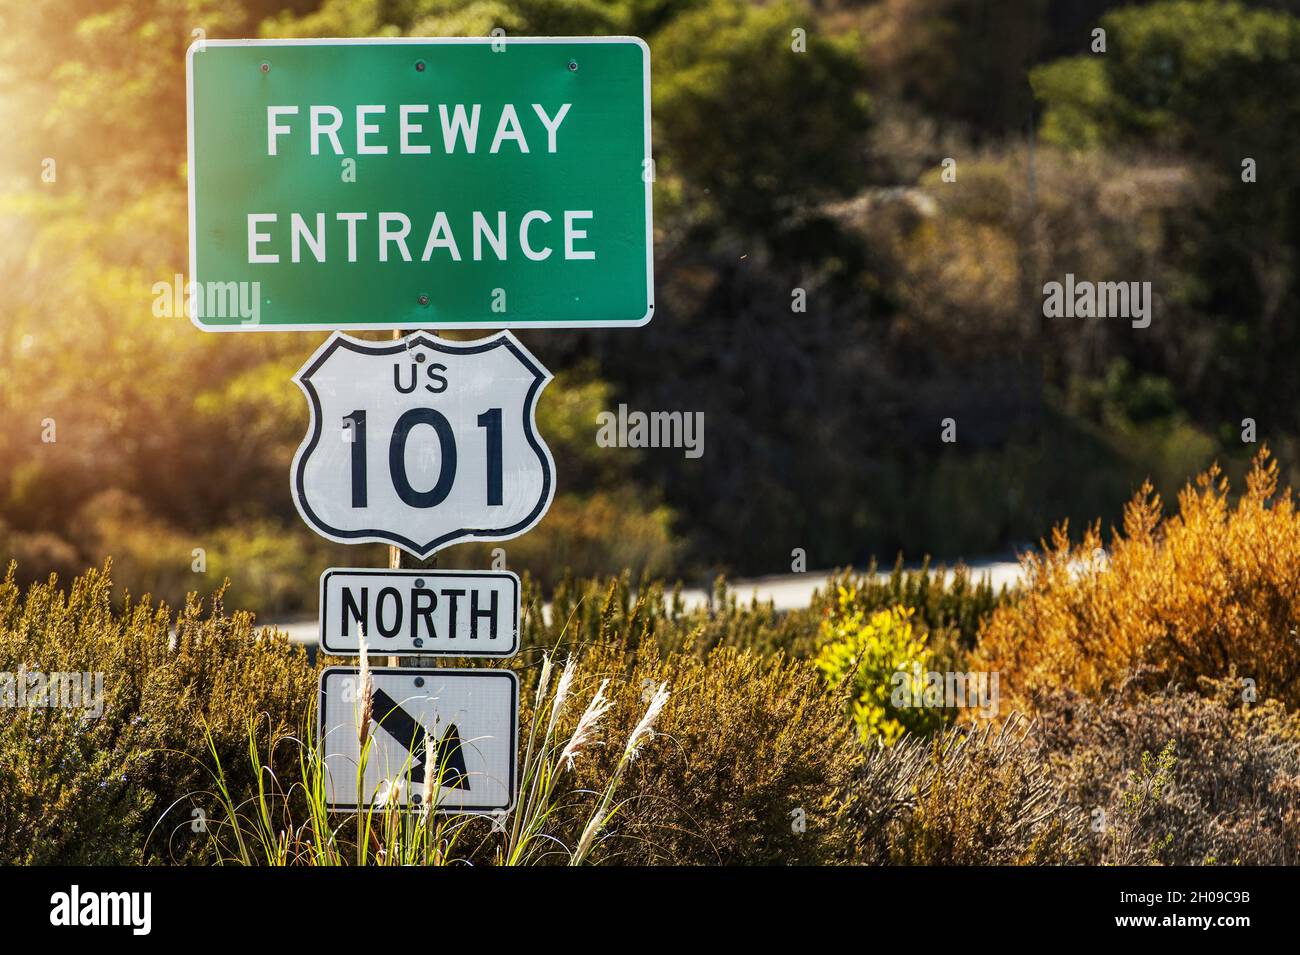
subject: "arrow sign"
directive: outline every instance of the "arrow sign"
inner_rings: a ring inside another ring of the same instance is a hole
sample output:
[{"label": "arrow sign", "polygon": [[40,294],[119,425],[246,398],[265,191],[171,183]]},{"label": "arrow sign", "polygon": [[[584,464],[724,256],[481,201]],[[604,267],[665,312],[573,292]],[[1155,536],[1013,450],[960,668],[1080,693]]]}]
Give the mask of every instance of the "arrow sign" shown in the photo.
[{"label": "arrow sign", "polygon": [[[414,783],[423,783],[425,779],[425,760],[428,755],[428,736],[424,727],[381,689],[376,687],[372,694],[374,719],[379,726],[410,751],[413,757],[409,778]],[[435,746],[432,761],[436,772],[441,770],[440,786],[451,788],[470,788],[458,731],[454,722]]]},{"label": "arrow sign", "polygon": [[384,793],[387,800],[409,809],[420,809],[427,774],[441,771],[435,800],[439,812],[498,812],[509,809],[515,801],[518,709],[518,681],[513,671],[501,669],[427,669],[385,668],[371,670],[371,718],[380,730],[369,734],[368,753],[362,778],[357,780],[361,761],[358,721],[363,709],[359,667],[329,667],[320,676],[319,731],[325,769],[325,798],[330,809],[355,810],[359,787],[368,803]]}]

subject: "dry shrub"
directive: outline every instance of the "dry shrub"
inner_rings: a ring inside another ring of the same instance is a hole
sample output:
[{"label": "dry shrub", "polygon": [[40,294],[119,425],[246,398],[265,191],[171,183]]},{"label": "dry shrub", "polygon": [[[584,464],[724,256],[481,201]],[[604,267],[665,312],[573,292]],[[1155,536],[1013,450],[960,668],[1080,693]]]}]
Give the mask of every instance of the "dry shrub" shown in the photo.
[{"label": "dry shrub", "polygon": [[[173,800],[207,785],[205,723],[210,727],[219,756],[228,765],[246,765],[250,719],[268,730],[296,730],[314,695],[314,675],[302,651],[269,634],[258,635],[248,614],[225,615],[219,591],[206,609],[194,598],[174,617],[166,607],[131,599],[114,605],[108,567],[73,580],[65,594],[53,579],[20,591],[12,564],[0,587],[0,671],[103,673],[103,714],[68,708],[0,706],[0,862],[102,864],[192,858],[206,840],[191,830],[193,808],[213,812],[217,806],[187,803],[173,811],[172,822],[146,847],[146,837]],[[251,770],[234,782],[247,789],[253,786]]]},{"label": "dry shrub", "polygon": [[901,556],[888,576],[880,576],[874,560],[862,573],[847,570],[835,574],[813,595],[809,607],[778,612],[772,603],[728,586],[724,577],[716,577],[709,605],[687,608],[680,597],[681,583],[672,589],[644,574],[637,581],[629,571],[617,577],[579,579],[567,574],[549,593],[551,613],[541,612],[548,595],[532,576],[524,574],[523,605],[528,609],[523,622],[523,646],[548,648],[619,639],[631,648],[650,638],[663,650],[706,654],[718,646],[731,646],[763,654],[781,653],[796,658],[814,657],[820,649],[820,626],[838,610],[841,591],[852,592],[852,609],[868,614],[900,606],[914,611],[913,623],[928,634],[931,646],[967,648],[973,644],[980,625],[995,607],[1012,599],[1005,587],[995,591],[989,580],[964,565],[932,567],[927,558],[919,568],[903,569]]},{"label": "dry shrub", "polygon": [[836,823],[837,802],[862,756],[851,725],[844,717],[841,701],[828,694],[810,664],[777,655],[768,658],[726,646],[702,656],[691,653],[662,653],[651,643],[632,655],[618,641],[588,647],[579,666],[591,678],[609,678],[615,703],[602,732],[615,745],[599,750],[580,768],[579,783],[594,788],[610,774],[622,741],[645,710],[647,690],[666,680],[672,694],[658,721],[655,737],[625,775],[618,798],[625,800],[595,861],[636,864],[808,864],[830,861],[846,834]]},{"label": "dry shrub", "polygon": [[1294,631],[1300,616],[1300,523],[1290,491],[1277,492],[1277,466],[1265,450],[1258,455],[1246,480],[1246,493],[1231,505],[1228,482],[1215,465],[1178,494],[1178,514],[1162,520],[1160,500],[1146,484],[1126,507],[1122,532],[1115,531],[1109,553],[1103,552],[1099,527],[1089,528],[1078,545],[1071,545],[1065,525],[1054,530],[1051,545],[1025,559],[1026,579],[1020,601],[997,609],[981,632],[972,668],[1001,671],[1004,694],[1019,706],[1034,693],[1064,685],[1094,698],[1117,688],[1127,673],[1143,667],[1189,685],[1202,676],[1220,678],[1232,671],[1255,680],[1260,697],[1280,699],[1289,707],[1300,705],[1300,643]]},{"label": "dry shrub", "polygon": [[770,602],[742,599],[739,592],[728,588],[724,578],[716,578],[710,606],[687,607],[681,597],[681,584],[667,591],[663,582],[643,576],[635,584],[631,572],[615,577],[577,579],[567,574],[550,593],[550,613],[542,613],[547,594],[530,575],[524,575],[522,599],[526,611],[522,626],[522,646],[578,648],[593,643],[616,641],[633,651],[644,642],[654,642],[661,650],[706,654],[718,646],[730,646],[765,653],[783,652],[791,656],[805,656],[815,652],[820,611],[798,610],[779,614]]},{"label": "dry shrub", "polygon": [[893,746],[871,747],[844,809],[844,824],[852,831],[856,861],[913,865],[1056,864],[1073,861],[1080,855],[1087,822],[1082,812],[1068,803],[1065,793],[1044,764],[1032,723],[1015,715],[1000,727],[955,727],[929,740],[909,735]]},{"label": "dry shrub", "polygon": [[[1087,852],[1088,861],[1112,864],[1297,864],[1300,860],[1300,718],[1275,701],[1245,705],[1238,681],[1201,679],[1195,693],[1171,684],[1158,691],[1151,688],[1152,674],[1133,677],[1122,689],[1098,702],[1061,688],[1037,698],[1040,732],[1056,777],[1060,779],[1074,805],[1083,808],[1094,825]],[[1168,771],[1162,773],[1158,753],[1169,753]]]}]

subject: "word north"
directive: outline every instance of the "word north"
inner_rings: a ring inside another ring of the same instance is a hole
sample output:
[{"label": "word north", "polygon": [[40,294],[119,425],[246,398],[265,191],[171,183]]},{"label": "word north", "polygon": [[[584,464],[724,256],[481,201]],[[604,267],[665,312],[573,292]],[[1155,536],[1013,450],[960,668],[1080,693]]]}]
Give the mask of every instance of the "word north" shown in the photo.
[{"label": "word north", "polygon": [[517,651],[520,602],[519,579],[508,571],[377,570],[360,568],[331,568],[322,575],[320,600],[321,646],[329,654],[358,655],[363,637],[370,652],[510,657]]},{"label": "word north", "polygon": [[625,404],[619,404],[618,412],[602,411],[595,417],[598,428],[596,442],[599,447],[648,448],[685,448],[685,458],[698,459],[704,454],[704,412],[629,412]]},{"label": "word north", "polygon": [[1073,273],[1067,273],[1064,283],[1048,281],[1043,288],[1043,315],[1049,318],[1129,318],[1133,328],[1145,328],[1150,325],[1152,301],[1151,282],[1076,282]]}]

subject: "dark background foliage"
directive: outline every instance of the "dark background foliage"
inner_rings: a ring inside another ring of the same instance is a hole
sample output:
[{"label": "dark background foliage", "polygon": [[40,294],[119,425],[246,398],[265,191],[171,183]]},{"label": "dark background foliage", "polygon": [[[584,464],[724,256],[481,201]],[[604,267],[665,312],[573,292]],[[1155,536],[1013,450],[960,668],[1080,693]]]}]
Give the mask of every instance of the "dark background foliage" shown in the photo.
[{"label": "dark background foliage", "polygon": [[[370,4],[273,0],[6,0],[0,47],[0,120],[8,131],[0,176],[0,551],[19,557],[21,579],[77,572],[113,554],[119,582],[176,600],[205,581],[190,571],[195,547],[207,553],[209,582],[231,578],[231,604],[279,614],[310,609],[319,566],[350,552],[318,543],[293,513],[283,474],[305,427],[305,406],[288,380],[318,336],[202,336],[181,319],[154,317],[152,287],[185,269],[183,53],[197,27],[211,35],[397,35],[629,33],[645,36],[653,50],[657,319],[642,330],[530,333],[526,342],[559,376],[542,402],[542,427],[558,458],[561,495],[538,531],[510,545],[510,565],[554,582],[565,572],[651,571],[707,583],[714,573],[784,572],[798,546],[814,568],[929,553],[946,558],[1003,552],[1038,539],[1056,519],[1109,519],[1145,477],[1167,494],[1215,456],[1236,474],[1250,455],[1241,420],[1251,417],[1292,479],[1300,430],[1300,375],[1295,375],[1297,194],[1287,166],[1297,152],[1300,26],[1295,3],[906,0],[746,3],[724,0],[399,0]],[[1153,324],[1042,318],[1042,284],[1070,273],[1093,280],[1152,281],[1156,302]],[[705,412],[705,457],[595,447],[595,414],[617,407]],[[470,546],[446,555],[451,566],[481,563],[487,550]],[[57,182],[41,182],[42,159],[57,159]],[[1241,181],[1243,158],[1257,161],[1258,182]],[[943,419],[955,419],[957,443],[940,441]],[[57,422],[57,443],[40,440],[46,419]],[[1096,27],[1106,30],[1106,53],[1091,51]],[[956,182],[941,177],[943,159],[956,160]],[[383,559],[363,547],[346,560]]]}]

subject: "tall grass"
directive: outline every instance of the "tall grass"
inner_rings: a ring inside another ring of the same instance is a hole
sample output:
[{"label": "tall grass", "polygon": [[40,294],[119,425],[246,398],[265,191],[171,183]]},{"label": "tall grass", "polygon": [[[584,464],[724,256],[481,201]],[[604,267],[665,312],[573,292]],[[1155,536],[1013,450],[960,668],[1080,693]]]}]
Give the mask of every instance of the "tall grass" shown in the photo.
[{"label": "tall grass", "polygon": [[[204,824],[214,862],[241,865],[444,865],[482,862],[500,865],[557,864],[579,865],[589,861],[620,810],[619,785],[625,771],[649,739],[669,694],[665,683],[651,689],[644,714],[623,745],[621,757],[600,789],[579,788],[574,781],[576,761],[600,741],[601,724],[612,703],[606,692],[607,680],[599,683],[568,733],[562,732],[576,697],[577,665],[571,657],[556,678],[552,655],[544,654],[529,721],[515,804],[509,811],[493,814],[448,812],[437,805],[452,753],[441,753],[436,765],[427,765],[422,782],[411,778],[419,753],[411,753],[397,773],[367,792],[365,775],[375,742],[371,701],[372,677],[362,644],[356,728],[360,756],[355,769],[356,810],[336,811],[329,808],[329,772],[321,741],[273,731],[264,750],[259,748],[257,722],[249,721],[247,760],[257,784],[252,792],[236,792],[209,733],[210,787],[187,795],[189,802],[204,799],[219,810]],[[288,747],[298,771],[287,775],[277,771],[275,756]],[[306,713],[305,726],[314,725],[314,712]],[[283,787],[281,775],[296,781]]]}]

